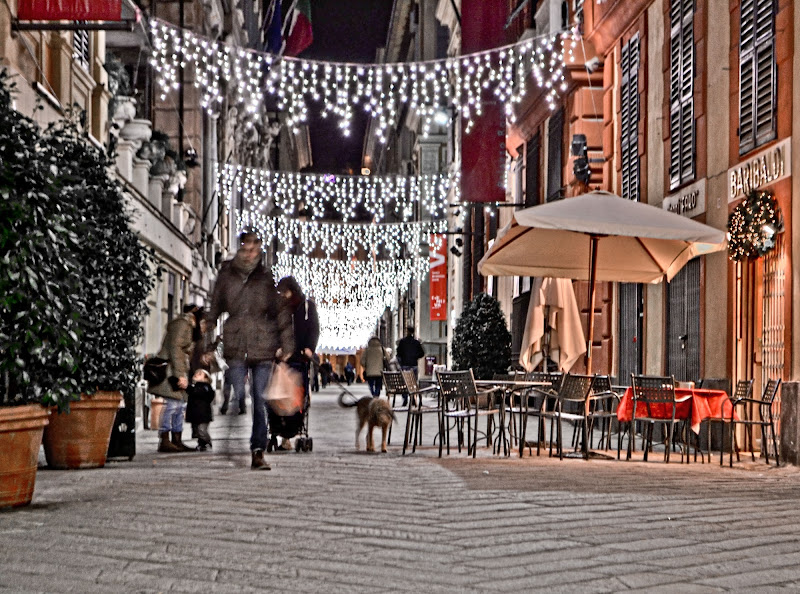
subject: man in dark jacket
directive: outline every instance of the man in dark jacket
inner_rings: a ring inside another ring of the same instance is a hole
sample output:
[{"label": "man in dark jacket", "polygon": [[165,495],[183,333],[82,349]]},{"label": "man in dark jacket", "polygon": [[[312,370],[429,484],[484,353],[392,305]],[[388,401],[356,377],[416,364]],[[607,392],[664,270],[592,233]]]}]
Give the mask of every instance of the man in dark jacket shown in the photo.
[{"label": "man in dark jacket", "polygon": [[219,316],[225,311],[230,314],[223,327],[223,355],[229,366],[231,379],[236,397],[243,402],[247,375],[250,371],[253,420],[250,444],[252,458],[251,469],[271,469],[262,456],[267,444],[267,424],[265,404],[262,396],[269,382],[276,354],[279,348],[286,354],[294,353],[294,343],[290,312],[282,304],[275,288],[272,272],[262,264],[261,239],[256,233],[246,232],[240,236],[241,246],[235,257],[222,265],[213,291],[209,313],[209,328],[213,329]]},{"label": "man in dark jacket", "polygon": [[418,368],[418,360],[424,356],[424,351],[420,341],[414,338],[414,330],[413,326],[409,326],[405,337],[398,342],[396,356],[402,370],[411,369],[417,374]]}]

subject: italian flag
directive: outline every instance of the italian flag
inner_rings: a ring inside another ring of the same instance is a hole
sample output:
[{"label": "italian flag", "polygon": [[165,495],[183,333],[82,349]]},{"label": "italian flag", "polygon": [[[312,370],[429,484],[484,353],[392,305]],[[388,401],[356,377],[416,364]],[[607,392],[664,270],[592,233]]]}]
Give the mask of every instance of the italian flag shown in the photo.
[{"label": "italian flag", "polygon": [[290,21],[284,51],[284,55],[291,56],[297,56],[313,43],[313,36],[311,16],[311,5],[310,0],[296,0],[290,17]]}]

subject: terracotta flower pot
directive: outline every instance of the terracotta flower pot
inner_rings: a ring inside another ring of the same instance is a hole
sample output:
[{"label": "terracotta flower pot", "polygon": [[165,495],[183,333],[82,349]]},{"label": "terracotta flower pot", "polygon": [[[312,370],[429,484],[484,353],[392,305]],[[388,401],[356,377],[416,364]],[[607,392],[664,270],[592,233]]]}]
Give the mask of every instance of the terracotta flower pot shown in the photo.
[{"label": "terracotta flower pot", "polygon": [[151,430],[159,431],[161,423],[161,418],[165,402],[163,398],[155,397],[151,400],[150,409],[150,418],[149,425]]},{"label": "terracotta flower pot", "polygon": [[48,422],[49,411],[37,404],[16,407],[0,408],[0,508],[29,505],[32,499],[37,469],[39,447],[42,441],[42,434]]},{"label": "terracotta flower pot", "polygon": [[51,468],[64,469],[96,468],[104,466],[116,412],[119,407],[122,397],[120,392],[99,391],[91,395],[82,394],[79,401],[71,403],[69,413],[52,412],[50,423],[44,433],[43,442],[47,462]]}]

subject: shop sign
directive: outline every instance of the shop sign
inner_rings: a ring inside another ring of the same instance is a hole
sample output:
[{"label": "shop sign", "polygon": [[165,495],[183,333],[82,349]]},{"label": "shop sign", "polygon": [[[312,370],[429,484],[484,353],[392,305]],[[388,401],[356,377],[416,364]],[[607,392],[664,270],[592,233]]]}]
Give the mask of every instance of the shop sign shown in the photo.
[{"label": "shop sign", "polygon": [[31,20],[52,21],[66,20],[91,21],[121,21],[122,0],[19,0],[17,19],[25,21]]},{"label": "shop sign", "polygon": [[662,208],[671,212],[690,218],[703,214],[706,210],[706,180],[703,179],[689,186],[684,188],[677,192],[664,198],[662,204]]},{"label": "shop sign", "polygon": [[747,195],[750,191],[773,183],[791,175],[791,138],[786,139],[751,158],[729,169],[728,173],[729,203]]},{"label": "shop sign", "polygon": [[447,239],[446,235],[431,235],[430,240],[430,280],[429,284],[430,300],[430,320],[435,321],[445,321],[447,318]]}]

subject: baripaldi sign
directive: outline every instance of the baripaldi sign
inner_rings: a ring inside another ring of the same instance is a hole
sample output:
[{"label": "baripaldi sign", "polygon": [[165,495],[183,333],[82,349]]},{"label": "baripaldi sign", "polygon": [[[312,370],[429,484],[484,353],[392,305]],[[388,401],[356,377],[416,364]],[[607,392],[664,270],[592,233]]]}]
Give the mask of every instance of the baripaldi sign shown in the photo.
[{"label": "baripaldi sign", "polygon": [[19,20],[56,21],[64,20],[91,21],[120,21],[122,17],[122,0],[19,0],[17,16]]},{"label": "baripaldi sign", "polygon": [[429,280],[430,290],[430,321],[445,321],[447,318],[447,240],[446,235],[436,235],[430,236],[430,276]]},{"label": "baripaldi sign", "polygon": [[791,138],[787,138],[753,157],[728,169],[728,185],[729,189],[728,202],[734,201],[747,195],[751,190],[755,190],[785,178],[791,175]]}]

